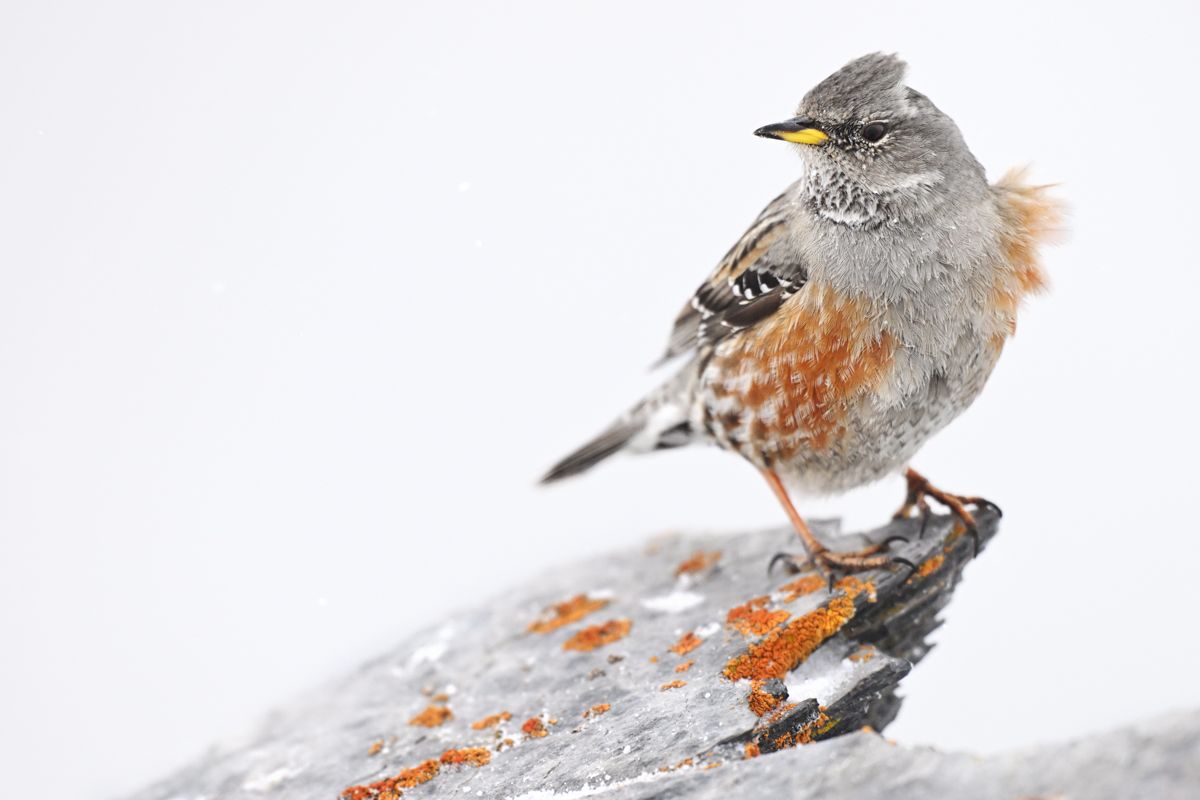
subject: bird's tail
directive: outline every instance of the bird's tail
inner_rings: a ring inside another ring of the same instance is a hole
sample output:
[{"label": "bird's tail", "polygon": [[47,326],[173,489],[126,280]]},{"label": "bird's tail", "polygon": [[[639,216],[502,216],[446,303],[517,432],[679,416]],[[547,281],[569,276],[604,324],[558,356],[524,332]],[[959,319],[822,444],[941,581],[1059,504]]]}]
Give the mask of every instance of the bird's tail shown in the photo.
[{"label": "bird's tail", "polygon": [[626,451],[637,453],[686,445],[693,441],[694,437],[689,418],[690,397],[696,371],[695,364],[690,364],[618,419],[597,436],[555,464],[541,479],[541,483],[549,483],[584,472],[615,453]]}]

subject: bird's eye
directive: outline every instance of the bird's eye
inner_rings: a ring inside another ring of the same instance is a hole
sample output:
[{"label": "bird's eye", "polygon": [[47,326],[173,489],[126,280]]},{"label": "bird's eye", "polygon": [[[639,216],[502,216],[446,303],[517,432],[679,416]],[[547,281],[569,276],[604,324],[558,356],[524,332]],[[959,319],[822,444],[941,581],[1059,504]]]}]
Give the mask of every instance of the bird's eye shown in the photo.
[{"label": "bird's eye", "polygon": [[861,136],[868,142],[875,143],[881,140],[888,132],[888,125],[883,122],[871,122],[863,127],[861,131]]}]

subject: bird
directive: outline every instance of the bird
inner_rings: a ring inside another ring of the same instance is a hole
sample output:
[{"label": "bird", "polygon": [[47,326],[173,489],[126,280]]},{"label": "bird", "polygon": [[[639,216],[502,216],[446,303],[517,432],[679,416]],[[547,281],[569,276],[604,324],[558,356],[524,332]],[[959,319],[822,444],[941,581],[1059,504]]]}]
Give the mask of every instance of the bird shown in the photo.
[{"label": "bird", "polygon": [[829,577],[909,562],[886,554],[887,542],[854,551],[834,551],[816,537],[794,505],[791,494],[836,494],[902,472],[908,488],[896,518],[930,515],[929,499],[948,508],[979,541],[973,509],[995,506],[982,498],[944,492],[909,465],[920,447],[977,399],[1015,327],[1021,302],[1047,285],[1040,254],[1061,229],[1062,207],[1049,186],[1030,184],[1024,167],[991,184],[952,118],[905,82],[907,64],[894,54],[872,53],[849,62],[805,93],[793,118],[756,129],[755,135],[792,144],[804,164],[800,178],[767,205],[676,316],[662,361],[683,361],[675,373],[590,441],[555,464],[541,480],[546,484],[583,472],[620,451],[641,453],[693,444],[711,444],[739,455],[762,473],[801,540],[804,558],[781,554],[795,571],[808,564]]}]

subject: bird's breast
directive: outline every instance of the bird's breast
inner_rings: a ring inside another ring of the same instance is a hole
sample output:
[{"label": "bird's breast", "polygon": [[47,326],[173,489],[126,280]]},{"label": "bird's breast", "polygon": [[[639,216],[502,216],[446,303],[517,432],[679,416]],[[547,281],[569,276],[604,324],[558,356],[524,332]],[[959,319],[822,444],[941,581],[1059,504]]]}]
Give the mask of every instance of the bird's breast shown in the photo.
[{"label": "bird's breast", "polygon": [[862,301],[838,295],[830,289],[809,286],[765,322],[720,344],[702,372],[698,396],[698,411],[704,426],[718,442],[765,466],[795,458],[799,454],[827,451],[838,447],[852,427],[857,408],[888,381],[895,359],[897,341]]}]

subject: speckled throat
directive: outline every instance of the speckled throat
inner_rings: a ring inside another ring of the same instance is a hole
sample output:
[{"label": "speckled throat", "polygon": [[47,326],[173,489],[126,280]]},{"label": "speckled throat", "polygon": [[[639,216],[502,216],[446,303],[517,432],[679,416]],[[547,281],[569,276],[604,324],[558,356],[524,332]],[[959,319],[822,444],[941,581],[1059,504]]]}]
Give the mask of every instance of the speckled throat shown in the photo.
[{"label": "speckled throat", "polygon": [[810,164],[803,185],[803,199],[818,217],[838,224],[860,229],[870,229],[899,219],[902,215],[903,191],[897,190],[882,192],[871,191],[835,165],[818,166]]}]

